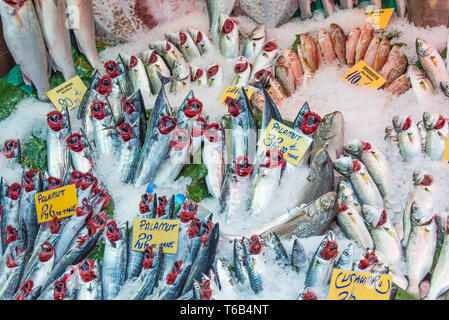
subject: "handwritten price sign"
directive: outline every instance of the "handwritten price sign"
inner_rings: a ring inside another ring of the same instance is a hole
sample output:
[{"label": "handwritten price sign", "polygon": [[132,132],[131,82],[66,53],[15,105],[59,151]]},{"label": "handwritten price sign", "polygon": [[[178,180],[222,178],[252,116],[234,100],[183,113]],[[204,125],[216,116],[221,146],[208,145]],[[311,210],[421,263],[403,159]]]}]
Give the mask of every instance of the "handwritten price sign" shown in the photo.
[{"label": "handwritten price sign", "polygon": [[360,61],[341,77],[348,82],[354,85],[359,85],[368,86],[378,90],[381,86],[387,81],[383,78],[374,70],[363,61]]},{"label": "handwritten price sign", "polygon": [[360,272],[335,269],[333,271],[328,297],[328,300],[389,300],[392,286],[392,275],[378,274]]},{"label": "handwritten price sign", "polygon": [[373,25],[374,29],[385,29],[387,26],[392,15],[394,11],[394,8],[390,8],[386,9],[381,9],[366,11],[365,13],[367,17],[367,22],[371,23]]},{"label": "handwritten price sign", "polygon": [[66,107],[70,110],[75,108],[79,106],[85,93],[87,89],[79,76],[75,76],[75,77],[65,82],[51,90],[47,92],[47,95],[50,100],[57,109],[59,111]]},{"label": "handwritten price sign", "polygon": [[449,164],[449,138],[447,138],[446,141],[445,149],[444,152],[442,162],[447,164],[448,162]]},{"label": "handwritten price sign", "polygon": [[37,215],[38,223],[41,223],[52,220],[55,216],[59,218],[62,218],[73,215],[76,211],[78,200],[77,202],[76,186],[73,184],[64,187],[43,192],[35,194],[35,200]]},{"label": "handwritten price sign", "polygon": [[[220,100],[221,103],[224,103],[227,97],[234,98],[232,99],[237,99],[238,96],[241,89],[241,87],[228,86],[223,93]],[[251,99],[252,95],[254,92],[254,88],[245,88],[246,96],[247,94],[248,99]]]},{"label": "handwritten price sign", "polygon": [[146,247],[151,246],[155,249],[162,245],[164,253],[177,253],[177,248],[179,232],[179,220],[157,219],[149,219],[138,218],[134,219],[132,250],[137,251],[144,251]]},{"label": "handwritten price sign", "polygon": [[284,155],[284,159],[297,166],[310,146],[313,140],[309,137],[300,133],[289,127],[275,120],[271,120],[267,128],[258,143],[259,147],[264,147],[268,150],[278,150]]}]

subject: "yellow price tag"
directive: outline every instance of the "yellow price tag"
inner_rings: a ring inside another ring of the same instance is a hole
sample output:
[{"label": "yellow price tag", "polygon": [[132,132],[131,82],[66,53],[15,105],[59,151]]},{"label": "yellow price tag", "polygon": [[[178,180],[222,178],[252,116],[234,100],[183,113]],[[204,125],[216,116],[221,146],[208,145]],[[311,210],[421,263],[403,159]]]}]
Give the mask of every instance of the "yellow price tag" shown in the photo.
[{"label": "yellow price tag", "polygon": [[328,296],[328,300],[389,300],[392,286],[392,275],[368,273],[336,269],[334,269],[333,272]]},{"label": "yellow price tag", "polygon": [[447,138],[446,141],[445,148],[442,161],[444,163],[449,163],[449,138]]},{"label": "yellow price tag", "polygon": [[76,188],[75,184],[71,184],[60,188],[42,192],[35,195],[35,201],[37,216],[38,223],[41,223],[52,220],[56,215],[59,219],[73,215],[76,211],[78,201],[77,199]]},{"label": "yellow price tag", "polygon": [[59,112],[65,107],[66,107],[70,110],[75,108],[79,106],[85,93],[86,93],[87,89],[83,82],[79,76],[75,76],[75,77],[67,81],[47,92],[47,96]]},{"label": "yellow price tag", "polygon": [[272,119],[264,133],[261,137],[258,143],[259,147],[264,147],[268,150],[278,150],[284,155],[284,159],[297,166],[312,143],[313,139],[273,119]]},{"label": "yellow price tag", "polygon": [[[232,99],[237,99],[238,96],[241,89],[241,87],[229,86],[227,86],[220,99],[220,103],[224,103],[227,97],[234,98]],[[251,99],[252,95],[254,92],[254,88],[245,88],[246,96],[247,94],[248,99]]]},{"label": "yellow price tag", "polygon": [[177,250],[180,220],[158,219],[150,219],[136,218],[134,221],[133,231],[132,250],[137,251],[144,251],[146,247],[151,246],[155,249],[157,249],[159,245],[163,246],[163,253],[177,253]]},{"label": "yellow price tag", "polygon": [[381,86],[385,84],[386,80],[382,77],[374,70],[363,61],[360,61],[355,65],[342,76],[343,79],[352,84],[357,85],[368,86],[378,90]]},{"label": "yellow price tag", "polygon": [[379,9],[367,11],[365,13],[367,17],[367,22],[371,23],[373,25],[374,29],[385,29],[387,26],[394,11],[394,8],[388,8],[386,9]]}]

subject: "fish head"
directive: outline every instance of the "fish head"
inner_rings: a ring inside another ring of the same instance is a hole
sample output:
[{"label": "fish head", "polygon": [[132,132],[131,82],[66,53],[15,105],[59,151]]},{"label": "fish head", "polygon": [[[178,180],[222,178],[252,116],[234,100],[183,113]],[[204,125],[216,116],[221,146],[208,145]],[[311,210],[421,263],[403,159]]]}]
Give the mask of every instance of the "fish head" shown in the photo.
[{"label": "fish head", "polygon": [[143,194],[142,194],[140,203],[139,204],[139,210],[140,214],[144,214],[149,212],[150,210],[150,205],[153,201],[153,194],[149,193],[145,193]]},{"label": "fish head", "polygon": [[192,70],[192,81],[197,81],[204,76],[204,71],[200,68],[193,66],[191,66]]},{"label": "fish head", "polygon": [[402,131],[406,131],[412,126],[413,122],[410,116],[394,116],[392,120],[394,131],[395,129],[396,133],[400,133]]},{"label": "fish head", "polygon": [[63,186],[63,182],[61,179],[53,177],[48,177],[44,182],[44,189],[47,190],[51,190],[55,189],[60,188]]},{"label": "fish head", "polygon": [[341,180],[338,185],[337,188],[337,193],[339,197],[339,198],[344,199],[348,197],[353,197],[354,195],[354,191],[351,184],[348,182],[344,180]]},{"label": "fish head", "polygon": [[352,171],[353,167],[353,161],[351,157],[349,157],[341,156],[341,157],[334,161],[333,165],[335,169],[336,170],[341,174],[345,176],[349,175]]},{"label": "fish head", "polygon": [[4,260],[5,262],[6,267],[10,269],[13,268],[19,267],[24,258],[26,251],[18,246],[14,244],[9,247],[8,248],[6,259]]},{"label": "fish head", "polygon": [[376,253],[374,249],[366,249],[363,256],[360,260],[357,266],[361,270],[366,270],[375,267],[375,265],[379,262],[379,258]]},{"label": "fish head", "polygon": [[252,32],[251,31],[250,38],[253,42],[254,41],[264,40],[266,36],[266,28],[264,24],[258,24]]},{"label": "fish head", "polygon": [[317,180],[322,179],[329,179],[329,177],[333,172],[333,163],[329,155],[329,154],[325,148],[321,148],[315,153],[310,165],[309,175],[311,179]]},{"label": "fish head", "polygon": [[423,121],[425,126],[427,130],[429,130],[433,129],[439,119],[440,115],[436,113],[426,112],[424,112],[423,115]]},{"label": "fish head", "polygon": [[329,114],[326,114],[323,118],[317,129],[317,133],[323,141],[328,140],[335,136],[343,133],[344,127],[344,118],[342,112],[336,111]]},{"label": "fish head", "polygon": [[166,135],[172,132],[175,128],[177,124],[177,120],[171,116],[165,115],[166,116],[162,116],[158,129],[161,134]]},{"label": "fish head", "polygon": [[58,111],[53,111],[47,114],[47,124],[50,130],[55,131],[53,132],[58,132],[62,130],[64,126],[64,117],[62,113]]},{"label": "fish head", "polygon": [[182,265],[182,260],[177,260],[179,261],[175,261],[171,269],[169,274],[167,276],[166,284],[169,285],[174,285],[181,271]]},{"label": "fish head", "polygon": [[432,175],[423,173],[423,172],[419,170],[415,170],[413,174],[413,179],[414,185],[420,185],[426,187],[427,187],[432,185],[434,181],[434,177]]},{"label": "fish head", "polygon": [[75,152],[81,152],[87,145],[82,135],[78,133],[74,133],[70,135],[66,140],[67,147],[71,150]]},{"label": "fish head", "polygon": [[4,144],[2,151],[5,158],[10,159],[17,158],[20,153],[20,144],[19,140],[11,139],[9,139],[5,141]]},{"label": "fish head", "polygon": [[301,125],[300,129],[304,134],[309,135],[313,134],[318,128],[322,120],[322,118],[316,113],[312,112],[308,112],[304,113],[303,118],[304,119]]},{"label": "fish head", "polygon": [[364,146],[361,140],[357,139],[355,139],[351,141],[344,146],[344,150],[348,153],[354,156],[360,156],[361,154],[364,150]]},{"label": "fish head", "polygon": [[21,184],[17,183],[14,183],[7,187],[6,192],[6,197],[14,201],[19,199],[21,194],[22,188]]},{"label": "fish head", "polygon": [[97,277],[96,275],[95,268],[96,270],[96,265],[94,261],[90,259],[85,259],[85,260],[79,263],[78,266],[79,274],[80,278],[83,282],[87,283],[93,280]]},{"label": "fish head", "polygon": [[234,239],[233,249],[234,259],[236,259],[240,261],[243,261],[245,256],[245,250],[241,241],[237,239]]},{"label": "fish head", "polygon": [[189,118],[193,118],[199,116],[201,113],[203,109],[203,103],[199,100],[195,98],[192,98],[187,101],[187,106],[185,110],[184,109],[184,114]]},{"label": "fish head", "polygon": [[133,137],[133,130],[130,124],[126,122],[122,122],[117,129],[118,132],[123,142],[127,142],[131,140]]},{"label": "fish head", "polygon": [[204,137],[210,142],[221,142],[223,138],[222,135],[222,130],[220,124],[216,123],[211,123],[213,124],[210,124],[204,128]]},{"label": "fish head", "polygon": [[180,212],[178,217],[182,223],[188,223],[192,220],[194,219],[197,214],[199,208],[198,203],[195,202],[191,200],[187,200],[183,202],[181,211]]},{"label": "fish head", "polygon": [[286,164],[283,154],[280,151],[271,149],[265,152],[265,154],[264,163],[261,165],[265,168],[272,169],[280,168],[284,168]]},{"label": "fish head", "polygon": [[38,257],[40,262],[44,263],[55,257],[55,248],[47,241],[45,241],[45,242],[41,244],[41,250],[39,253]]},{"label": "fish head", "polygon": [[330,231],[328,233],[321,243],[319,248],[320,250],[319,254],[320,258],[324,259],[325,260],[332,260],[336,258],[338,254],[338,245],[336,241],[336,236],[334,232]]},{"label": "fish head", "polygon": [[350,243],[345,249],[342,253],[340,257],[343,261],[349,261],[350,259],[352,260],[354,252],[354,248],[353,243]]},{"label": "fish head", "polygon": [[220,14],[219,20],[220,22],[220,31],[223,36],[229,35],[235,30],[233,29],[237,29],[237,25],[235,21],[228,16],[224,14]]},{"label": "fish head", "polygon": [[39,187],[39,184],[41,176],[40,172],[37,170],[28,170],[28,171],[24,173],[22,182],[23,188],[24,188],[26,192],[37,191]]},{"label": "fish head", "polygon": [[362,208],[362,214],[364,218],[365,222],[373,228],[381,227],[383,225],[387,222],[388,216],[388,215],[385,209],[376,207],[369,205],[363,205]]},{"label": "fish head", "polygon": [[412,224],[417,225],[423,225],[431,222],[434,216],[433,212],[431,209],[416,201],[414,201],[411,206],[410,209],[411,218]]},{"label": "fish head", "polygon": [[425,40],[419,37],[416,40],[416,49],[418,56],[424,57],[430,54],[431,49],[432,51],[432,46]]},{"label": "fish head", "polygon": [[98,184],[98,180],[96,177],[95,178],[91,172],[88,172],[83,175],[81,185],[81,190],[87,190],[88,188],[92,188],[90,189],[95,190]]},{"label": "fish head", "polygon": [[440,87],[444,94],[449,97],[449,82],[442,81],[440,84]]},{"label": "fish head", "polygon": [[104,66],[105,70],[107,75],[108,76],[113,79],[118,77],[119,75],[119,71],[118,66],[116,61],[110,60],[106,62],[105,61]]},{"label": "fish head", "polygon": [[236,158],[235,163],[235,173],[241,178],[249,176],[253,170],[253,167],[248,157],[244,156],[241,155]]}]

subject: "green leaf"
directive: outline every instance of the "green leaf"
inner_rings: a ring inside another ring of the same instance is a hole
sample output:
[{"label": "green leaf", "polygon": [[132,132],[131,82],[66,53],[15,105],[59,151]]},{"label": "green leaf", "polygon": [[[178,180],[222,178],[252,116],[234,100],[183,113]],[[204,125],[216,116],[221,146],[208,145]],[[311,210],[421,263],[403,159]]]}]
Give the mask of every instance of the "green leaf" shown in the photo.
[{"label": "green leaf", "polygon": [[194,183],[188,186],[187,187],[188,192],[186,197],[196,202],[199,202],[206,198],[212,197],[211,196],[208,191],[207,185],[203,182],[198,182],[200,183]]},{"label": "green leaf", "polygon": [[418,300],[417,298],[405,291],[399,287],[398,287],[394,284],[393,283],[393,287],[397,288],[397,293],[395,297],[395,300]]},{"label": "green leaf", "polygon": [[75,69],[77,73],[83,81],[86,86],[89,86],[93,76],[94,70],[93,68],[88,61],[85,56],[78,52],[74,46],[72,46],[72,54],[75,66]]},{"label": "green leaf", "polygon": [[389,33],[385,35],[386,38],[391,41],[391,40],[400,36],[401,34],[401,32],[391,32],[393,33]]},{"label": "green leaf", "polygon": [[9,117],[16,106],[20,101],[28,96],[24,91],[17,87],[1,79],[0,80],[0,121],[5,119]]},{"label": "green leaf", "polygon": [[54,88],[65,82],[65,80],[63,74],[60,72],[55,72],[50,76],[49,80],[51,88]]},{"label": "green leaf", "polygon": [[180,176],[187,177],[191,177],[192,179],[192,184],[196,184],[199,180],[203,179],[207,176],[208,172],[207,168],[204,164],[200,163],[202,164],[193,164],[184,166],[178,177],[179,178]]},{"label": "green leaf", "polygon": [[23,149],[22,154],[22,164],[29,169],[38,170],[41,172],[47,171],[47,141],[32,134],[32,139],[26,143]]},{"label": "green leaf", "polygon": [[292,48],[297,55],[298,53],[298,44],[299,46],[301,42],[300,39],[300,34],[297,34],[294,43],[293,43],[291,48]]},{"label": "green leaf", "polygon": [[447,48],[448,47],[444,48],[445,49],[441,51],[440,54],[443,59],[446,59],[447,55]]},{"label": "green leaf", "polygon": [[407,44],[403,43],[396,43],[391,45],[393,46],[392,47],[394,46],[405,47],[403,46],[407,47]]},{"label": "green leaf", "polygon": [[87,259],[92,259],[90,260],[97,261],[100,265],[103,261],[105,244],[102,236],[100,236],[91,252],[88,254]]}]

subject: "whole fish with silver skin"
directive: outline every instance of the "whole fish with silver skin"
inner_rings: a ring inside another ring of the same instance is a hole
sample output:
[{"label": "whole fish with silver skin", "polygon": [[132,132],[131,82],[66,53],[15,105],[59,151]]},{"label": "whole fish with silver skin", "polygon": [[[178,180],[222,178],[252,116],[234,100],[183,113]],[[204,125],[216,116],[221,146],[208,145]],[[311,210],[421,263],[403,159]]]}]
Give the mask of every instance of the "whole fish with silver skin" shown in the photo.
[{"label": "whole fish with silver skin", "polygon": [[42,33],[51,58],[51,63],[52,67],[63,74],[65,80],[67,81],[72,78],[77,74],[74,67],[74,63],[72,55],[70,36],[70,30],[65,26],[66,18],[66,8],[64,0],[39,0],[35,2],[35,7],[40,23],[42,29]]},{"label": "whole fish with silver skin", "polygon": [[231,240],[244,237],[249,237],[256,234],[265,239],[270,233],[275,232],[281,239],[296,236],[302,238],[323,234],[328,229],[330,224],[334,219],[337,209],[337,196],[335,192],[329,192],[310,203],[305,206],[301,205],[289,210],[285,213],[258,228],[242,234],[231,234],[221,233],[221,237],[227,240]]},{"label": "whole fish with silver skin", "polygon": [[[341,65],[345,65],[347,64],[346,57],[346,37],[344,32],[340,26],[334,23],[330,25],[330,27],[331,32],[330,33],[335,54],[337,57]],[[352,0],[349,0],[350,3],[352,8]]]},{"label": "whole fish with silver skin", "polygon": [[172,70],[173,77],[172,80],[170,90],[171,93],[177,93],[181,91],[189,85],[190,85],[191,80],[190,73],[190,67],[185,63],[176,61]]},{"label": "whole fish with silver skin", "polygon": [[86,173],[93,170],[93,161],[89,145],[85,137],[78,133],[72,133],[65,141],[69,150],[72,165],[74,169],[81,172]]},{"label": "whole fish with silver skin", "polygon": [[62,112],[57,111],[53,111],[47,114],[47,123],[48,127],[47,132],[47,153],[48,171],[50,176],[62,179],[68,169],[70,162],[70,158],[69,151],[65,144],[65,140],[71,133],[69,114],[67,108],[63,108]]},{"label": "whole fish with silver skin", "polygon": [[299,5],[300,9],[301,19],[304,20],[312,18],[313,14],[312,16],[311,3],[315,0],[299,0]]},{"label": "whole fish with silver skin", "polygon": [[442,161],[444,153],[447,139],[449,135],[449,126],[446,119],[442,115],[435,113],[423,112],[423,120],[426,131],[427,131],[425,147],[425,152],[429,157],[433,161]]},{"label": "whole fish with silver skin", "polygon": [[338,261],[335,267],[336,269],[345,270],[352,270],[353,264],[353,262],[354,248],[352,243],[350,243],[345,249],[340,256]]},{"label": "whole fish with silver skin", "polygon": [[430,288],[425,300],[435,300],[449,289],[449,277],[448,279],[449,272],[448,268],[449,264],[449,236],[448,238],[449,230],[449,225],[446,217],[444,232],[444,237],[443,242],[440,253],[431,277],[430,284]]},{"label": "whole fish with silver skin", "polygon": [[336,237],[334,232],[329,231],[323,239],[317,249],[312,259],[308,269],[305,281],[305,287],[310,288],[320,288],[326,286],[330,280],[331,275],[335,260],[338,254],[338,246],[336,242]]},{"label": "whole fish with silver skin", "polygon": [[251,72],[252,68],[252,64],[250,60],[244,56],[240,56],[237,60],[236,65],[235,63],[234,69],[235,75],[231,83],[232,86],[241,87],[246,85],[247,84],[250,77]]},{"label": "whole fish with silver skin", "polygon": [[413,121],[410,116],[395,116],[392,121],[394,129],[397,135],[399,150],[402,157],[406,162],[412,162],[422,153],[421,137],[417,127]]},{"label": "whole fish with silver skin", "polygon": [[239,56],[239,32],[237,23],[231,18],[224,14],[220,14],[220,22],[219,27],[220,25],[219,42],[219,47],[221,55],[227,59],[233,59]]},{"label": "whole fish with silver skin", "polygon": [[105,240],[104,259],[102,265],[102,274],[103,294],[105,300],[111,300],[115,298],[124,282],[126,273],[128,240],[128,223],[127,221],[118,227],[116,222],[113,220],[106,225]]},{"label": "whole fish with silver skin", "polygon": [[407,273],[409,281],[408,292],[416,297],[421,298],[420,295],[419,285],[424,278],[431,269],[437,242],[437,226],[434,217],[433,208],[429,209],[424,207],[417,202],[414,202],[411,207],[411,229],[405,253],[405,256],[407,264]]},{"label": "whole fish with silver skin", "polygon": [[209,24],[210,28],[209,32],[213,38],[220,33],[220,25],[221,27],[220,18],[221,14],[230,15],[234,7],[236,0],[225,1],[227,0],[207,0],[206,2],[209,19]]},{"label": "whole fish with silver skin", "polygon": [[[151,92],[154,96],[160,92],[162,85],[162,83],[158,75],[159,72],[163,77],[171,77],[171,72],[164,61],[161,56],[156,53],[155,50],[147,50],[142,53],[142,61],[145,67],[151,88]],[[151,106],[145,106],[149,108]]]},{"label": "whole fish with silver skin", "polygon": [[119,140],[120,142],[120,154],[119,159],[121,175],[121,181],[125,183],[130,183],[135,175],[135,168],[134,164],[137,160],[140,153],[143,142],[142,141],[144,138],[144,129],[142,124],[145,120],[138,118],[132,125],[127,122],[123,122],[118,126],[117,131],[120,136]]},{"label": "whole fish with silver skin", "polygon": [[290,265],[289,257],[281,241],[275,232],[272,232],[268,237],[268,239],[266,243],[267,247],[271,249],[275,254],[275,257],[279,265],[283,267]]},{"label": "whole fish with silver skin", "polygon": [[117,155],[118,143],[118,139],[117,134],[113,128],[115,125],[115,119],[113,115],[111,107],[106,103],[106,104],[102,101],[94,101],[90,108],[94,129],[94,140],[96,151],[97,156],[109,156],[114,157]]},{"label": "whole fish with silver skin", "polygon": [[407,0],[395,0],[396,8],[397,13],[400,18],[404,18],[406,14],[407,6]]},{"label": "whole fish with silver skin", "polygon": [[233,254],[234,272],[236,276],[238,282],[242,284],[248,284],[249,282],[249,278],[245,268],[244,252],[243,245],[239,240],[238,238],[235,238],[233,244]]},{"label": "whole fish with silver skin", "polygon": [[74,33],[79,50],[87,59],[93,68],[100,71],[104,71],[104,68],[96,46],[95,35],[95,26],[92,0],[65,0],[67,9],[69,13],[69,24]]},{"label": "whole fish with silver skin", "polygon": [[184,29],[182,29],[178,34],[180,50],[183,55],[185,59],[188,63],[192,61],[193,59],[201,57],[201,54],[196,44],[193,40],[189,33]]},{"label": "whole fish with silver skin", "polygon": [[385,262],[393,266],[398,266],[402,257],[402,249],[399,237],[396,230],[391,222],[385,209],[368,205],[362,205],[362,214],[367,225],[374,242],[375,248],[385,256],[386,260]]},{"label": "whole fish with silver skin", "polygon": [[319,124],[314,135],[310,153],[311,157],[319,150],[322,148],[326,149],[332,161],[336,161],[340,156],[343,152],[344,144],[344,129],[345,127],[343,115],[340,111],[336,111],[325,115],[322,120]]},{"label": "whole fish with silver skin", "polygon": [[2,181],[2,197],[1,204],[2,208],[1,225],[1,234],[4,238],[2,239],[3,251],[1,252],[5,252],[9,244],[17,240],[16,233],[19,226],[19,218],[20,200],[22,192],[22,186],[18,183],[14,183],[9,185],[4,181]]},{"label": "whole fish with silver skin", "polygon": [[204,164],[208,170],[208,174],[205,178],[207,186],[209,191],[215,199],[219,199],[221,193],[224,177],[224,170],[225,166],[223,157],[224,145],[224,133],[222,127],[217,123],[213,123],[204,128],[204,147],[202,157]]},{"label": "whole fish with silver skin", "polygon": [[86,259],[78,264],[79,284],[79,288],[77,294],[76,300],[84,300],[88,301],[101,300],[103,299],[102,286],[100,271],[98,261],[94,261],[90,259]]},{"label": "whole fish with silver skin", "polygon": [[154,249],[149,245],[144,251],[144,256],[142,264],[142,270],[139,276],[135,282],[139,284],[139,288],[132,297],[133,300],[141,300],[145,299],[153,293],[154,288],[158,286],[158,283],[162,275],[164,262],[164,254],[162,251],[162,246],[160,246],[156,249]]},{"label": "whole fish with silver skin", "polygon": [[346,42],[346,60],[348,65],[350,66],[354,65],[354,64],[356,57],[356,50],[362,31],[359,26],[354,26],[356,27],[353,27],[350,33]]},{"label": "whole fish with silver skin", "polygon": [[[248,276],[248,280],[251,288],[256,294],[261,292],[263,289],[263,281],[262,276],[260,270],[258,270],[261,266],[263,262],[259,257],[257,253],[252,252],[251,243],[248,238],[243,237],[241,241],[243,250],[244,267]],[[253,238],[251,236],[251,241]]]},{"label": "whole fish with silver skin", "polygon": [[140,58],[136,56],[132,55],[122,55],[123,60],[125,64],[129,78],[133,86],[134,92],[140,90],[142,95],[145,107],[148,108],[150,107],[150,98],[152,94],[150,86],[149,77],[146,70],[145,66]]},{"label": "whole fish with silver skin", "polygon": [[218,87],[222,86],[223,78],[223,71],[222,67],[216,64],[213,64],[207,68],[206,74],[208,87]]},{"label": "whole fish with silver skin", "polygon": [[449,82],[449,73],[447,69],[443,59],[436,49],[428,42],[422,38],[418,37],[416,40],[416,49],[419,60],[431,82],[434,88],[439,88],[442,82],[446,83]]},{"label": "whole fish with silver skin", "polygon": [[357,198],[356,194],[350,182],[344,181],[346,180],[341,180],[338,185],[337,188],[338,200],[340,205],[347,205],[355,208],[360,215],[361,212],[361,207],[360,203]]},{"label": "whole fish with silver skin", "polygon": [[42,291],[37,299],[38,300],[80,300],[77,297],[79,285],[79,281],[78,266],[73,266],[69,268],[59,279],[55,280],[52,284],[48,285],[47,288]]},{"label": "whole fish with silver skin", "polygon": [[165,282],[163,287],[161,287],[156,300],[175,300],[180,296],[187,279],[191,270],[192,266],[191,264],[186,266],[182,266],[182,261],[176,261],[173,266],[169,274],[171,276],[171,280],[167,275],[167,281]]},{"label": "whole fish with silver skin", "polygon": [[336,220],[340,228],[345,236],[349,239],[353,240],[363,248],[374,248],[374,244],[371,235],[366,226],[363,218],[357,208],[349,204],[342,204],[340,207],[336,216]]},{"label": "whole fish with silver skin", "polygon": [[265,25],[259,23],[256,27],[244,40],[242,52],[242,56],[245,57],[251,61],[254,61],[256,57],[260,54],[266,41],[266,32]]},{"label": "whole fish with silver skin", "polygon": [[20,245],[19,243],[15,243],[8,247],[8,250],[4,254],[1,260],[2,266],[1,265],[0,281],[0,300],[7,300],[11,299],[18,288],[20,284],[20,280],[26,263],[27,256],[29,251],[25,249],[25,247]]},{"label": "whole fish with silver skin", "polygon": [[201,55],[205,55],[213,51],[214,46],[213,45],[207,34],[202,32],[202,31],[189,27],[188,26],[187,30],[197,47]]},{"label": "whole fish with silver skin", "polygon": [[342,156],[334,162],[334,167],[339,173],[348,178],[352,185],[361,204],[366,204],[379,207],[383,207],[384,206],[382,197],[376,185],[369,174],[364,165],[359,160],[354,160],[350,157],[346,157]]},{"label": "whole fish with silver skin", "polygon": [[434,199],[434,188],[433,186],[434,178],[430,175],[417,170],[413,174],[413,179],[414,187],[407,202],[406,206],[403,213],[403,233],[402,246],[406,248],[411,228],[411,208],[412,204],[416,201],[422,205],[430,210],[432,208]]},{"label": "whole fish with silver skin", "polygon": [[411,86],[416,96],[419,100],[423,100],[433,94],[434,90],[433,86],[431,82],[424,72],[415,65],[410,65],[407,72],[411,82]]},{"label": "whole fish with silver skin", "polygon": [[351,155],[356,157],[360,159],[363,163],[368,171],[371,177],[376,184],[383,198],[384,198],[391,193],[391,183],[389,179],[391,177],[390,168],[388,163],[383,155],[380,150],[370,143],[356,139],[351,141],[345,145],[344,150]]},{"label": "whole fish with silver skin", "polygon": [[206,72],[202,71],[204,70],[194,65],[190,65],[191,72],[190,70],[191,78],[191,82],[196,85],[200,87],[206,87],[207,85],[207,77]]},{"label": "whole fish with silver skin", "polygon": [[308,269],[309,264],[309,260],[306,254],[304,249],[299,240],[300,239],[295,239],[292,247],[291,260],[291,265],[293,269],[296,273],[300,273],[305,275]]}]

